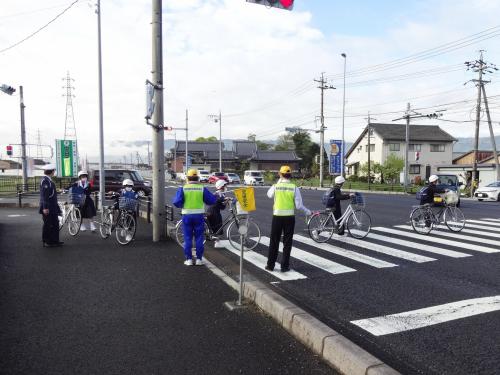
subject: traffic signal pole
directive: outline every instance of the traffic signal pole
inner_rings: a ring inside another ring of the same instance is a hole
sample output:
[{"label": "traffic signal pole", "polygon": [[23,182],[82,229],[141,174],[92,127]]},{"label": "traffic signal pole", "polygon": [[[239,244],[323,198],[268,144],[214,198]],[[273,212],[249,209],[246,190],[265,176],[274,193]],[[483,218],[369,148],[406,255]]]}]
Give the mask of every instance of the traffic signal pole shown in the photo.
[{"label": "traffic signal pole", "polygon": [[25,108],[23,94],[23,86],[19,86],[20,96],[20,110],[21,132],[21,148],[22,170],[22,175],[23,191],[26,191],[28,188],[27,163],[26,148],[26,142],[25,119]]}]

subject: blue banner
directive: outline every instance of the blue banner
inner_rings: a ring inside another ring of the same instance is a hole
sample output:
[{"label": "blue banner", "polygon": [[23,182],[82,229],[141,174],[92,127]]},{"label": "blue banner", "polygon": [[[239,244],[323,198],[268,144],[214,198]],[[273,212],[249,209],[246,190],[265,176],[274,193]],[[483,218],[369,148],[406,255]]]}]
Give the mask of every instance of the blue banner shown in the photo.
[{"label": "blue banner", "polygon": [[343,147],[342,140],[330,140],[329,161],[329,173],[333,175],[340,175],[342,170]]}]

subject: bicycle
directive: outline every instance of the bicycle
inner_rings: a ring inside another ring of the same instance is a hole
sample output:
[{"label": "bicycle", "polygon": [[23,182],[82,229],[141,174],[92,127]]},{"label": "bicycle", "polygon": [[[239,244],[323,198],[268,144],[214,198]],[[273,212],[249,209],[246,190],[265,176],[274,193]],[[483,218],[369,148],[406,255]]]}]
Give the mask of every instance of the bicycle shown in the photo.
[{"label": "bicycle", "polygon": [[68,221],[68,231],[70,235],[75,236],[79,233],[82,221],[81,213],[79,208],[85,201],[85,194],[69,193],[68,196],[69,204],[67,201],[63,203],[58,202],[59,208],[60,206],[61,213],[58,217],[59,221],[59,231]]},{"label": "bicycle", "polygon": [[417,233],[424,234],[429,234],[435,226],[444,222],[448,229],[454,232],[459,232],[465,227],[465,218],[463,213],[460,208],[456,207],[458,200],[457,194],[452,192],[446,192],[443,196],[437,197],[436,203],[443,203],[443,205],[437,213],[433,212],[432,205],[428,203],[423,205],[413,206],[410,216],[410,220],[413,228]]},{"label": "bicycle", "polygon": [[127,245],[133,240],[134,240],[137,228],[135,216],[135,213],[137,209],[137,200],[119,196],[118,194],[112,194],[111,198],[118,201],[118,208],[116,208],[116,203],[113,205],[103,207],[103,211],[101,215],[101,221],[99,230],[102,238],[107,239],[114,230],[117,242],[122,245]]},{"label": "bicycle", "polygon": [[[242,214],[232,200],[229,200],[229,210],[230,214],[224,219],[218,232],[223,232],[223,228],[227,225],[226,234],[230,244],[236,249],[240,251],[241,245],[239,227],[243,225],[247,226],[248,230],[245,238],[243,244],[245,250],[252,250],[260,243],[261,233],[260,228],[256,222],[247,214]],[[219,239],[219,235],[215,233],[208,223],[206,214],[204,217],[204,232],[205,236],[204,243],[208,240],[211,241]],[[177,242],[181,247],[184,247],[184,236],[182,219],[177,222],[175,229],[175,234]]]},{"label": "bicycle", "polygon": [[310,237],[316,242],[321,243],[327,242],[333,235],[334,233],[338,233],[339,228],[345,225],[350,235],[355,238],[361,239],[367,236],[371,229],[371,218],[364,209],[365,203],[364,197],[359,192],[352,196],[351,201],[343,215],[338,219],[335,218],[334,213],[332,209],[327,209],[323,211],[319,211],[312,214],[307,223],[308,232]]}]

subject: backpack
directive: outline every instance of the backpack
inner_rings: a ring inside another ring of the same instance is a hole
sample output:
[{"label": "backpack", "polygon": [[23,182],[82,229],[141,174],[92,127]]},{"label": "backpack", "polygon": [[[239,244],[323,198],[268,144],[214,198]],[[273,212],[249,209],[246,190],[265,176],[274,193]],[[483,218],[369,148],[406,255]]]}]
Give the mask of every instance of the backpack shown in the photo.
[{"label": "backpack", "polygon": [[428,186],[426,186],[422,188],[416,194],[416,199],[420,201],[424,201],[428,194]]},{"label": "backpack", "polygon": [[335,197],[333,193],[333,189],[330,189],[330,190],[324,193],[322,197],[322,202],[325,207],[333,207],[335,204]]}]

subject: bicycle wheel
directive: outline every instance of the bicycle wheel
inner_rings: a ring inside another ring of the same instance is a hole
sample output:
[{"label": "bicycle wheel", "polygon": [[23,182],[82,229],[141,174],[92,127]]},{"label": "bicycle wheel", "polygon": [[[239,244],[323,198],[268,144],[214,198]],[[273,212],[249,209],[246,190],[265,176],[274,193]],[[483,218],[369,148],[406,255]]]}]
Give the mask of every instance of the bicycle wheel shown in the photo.
[{"label": "bicycle wheel", "polygon": [[444,221],[446,225],[451,231],[456,232],[460,232],[464,228],[465,224],[465,218],[463,212],[457,207],[453,206],[449,206],[445,209],[444,216]]},{"label": "bicycle wheel", "polygon": [[79,233],[82,220],[81,213],[79,209],[80,208],[74,207],[69,211],[67,220],[68,222],[68,230],[70,235],[75,236]]},{"label": "bicycle wheel", "polygon": [[[175,230],[175,235],[176,241],[183,249],[184,247],[184,229],[182,220],[179,220],[176,225]],[[203,243],[205,244],[208,236],[209,236],[210,232],[207,224],[205,221],[204,226],[204,234],[205,234]],[[194,238],[193,237],[193,247],[195,244]]]},{"label": "bicycle wheel", "polygon": [[66,222],[67,214],[66,206],[64,204],[60,203],[58,203],[61,212],[58,216],[59,228],[60,231]]},{"label": "bicycle wheel", "polygon": [[111,211],[106,209],[101,216],[100,230],[100,234],[103,239],[105,239],[109,237],[111,233],[112,223],[112,216]]},{"label": "bicycle wheel", "polygon": [[361,209],[361,210],[352,211],[349,215],[346,221],[346,225],[349,233],[352,237],[359,239],[366,237],[369,233],[371,229],[371,219],[367,212]]},{"label": "bicycle wheel", "polygon": [[412,226],[415,231],[420,234],[429,234],[432,230],[434,224],[429,212],[425,209],[421,208],[415,208],[412,212],[410,216]]},{"label": "bicycle wheel", "polygon": [[136,225],[136,221],[132,214],[127,212],[123,212],[119,217],[115,231],[117,241],[122,245],[126,245],[134,239],[137,227]]},{"label": "bicycle wheel", "polygon": [[244,250],[252,250],[260,243],[261,235],[260,226],[259,228],[258,224],[249,217],[243,218],[239,217],[238,221],[233,219],[229,225],[227,231],[227,235],[229,242],[235,249],[240,250],[241,248],[241,239],[239,231],[239,227],[243,225],[247,226],[247,233],[245,237],[243,242]]},{"label": "bicycle wheel", "polygon": [[313,214],[309,220],[308,225],[307,223],[309,236],[316,242],[321,243],[327,242],[332,236],[335,230],[335,224],[332,218],[329,213],[323,212],[318,212],[320,213]]}]

